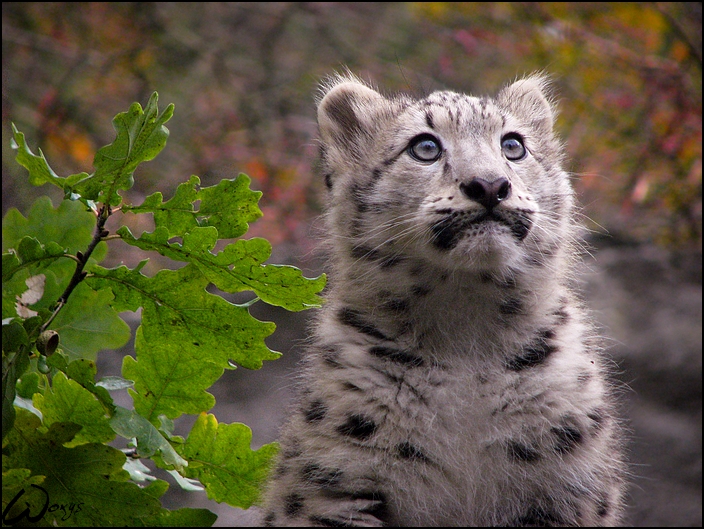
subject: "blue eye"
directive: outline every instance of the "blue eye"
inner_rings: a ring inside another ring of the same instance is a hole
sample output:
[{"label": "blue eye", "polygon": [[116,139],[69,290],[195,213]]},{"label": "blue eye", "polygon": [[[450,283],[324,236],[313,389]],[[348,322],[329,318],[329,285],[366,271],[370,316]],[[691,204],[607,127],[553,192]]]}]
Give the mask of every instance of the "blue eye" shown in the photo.
[{"label": "blue eye", "polygon": [[506,135],[502,138],[501,145],[502,152],[507,159],[513,161],[519,160],[525,157],[527,153],[527,151],[523,143],[523,138],[519,135],[515,133],[511,133]]},{"label": "blue eye", "polygon": [[407,149],[410,156],[415,159],[422,162],[434,162],[442,155],[442,148],[440,142],[433,136],[429,134],[422,134],[412,139]]}]

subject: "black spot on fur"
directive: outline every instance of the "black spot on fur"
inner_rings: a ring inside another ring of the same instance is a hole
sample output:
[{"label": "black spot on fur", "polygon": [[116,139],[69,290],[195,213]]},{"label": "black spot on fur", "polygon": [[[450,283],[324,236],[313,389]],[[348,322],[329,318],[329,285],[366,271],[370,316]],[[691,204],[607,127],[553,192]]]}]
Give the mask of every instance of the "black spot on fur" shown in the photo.
[{"label": "black spot on fur", "polygon": [[360,414],[352,414],[348,416],[346,423],[338,426],[337,430],[340,434],[362,440],[367,440],[374,434],[377,428],[377,424],[372,419]]},{"label": "black spot on fur", "polygon": [[411,287],[411,293],[415,296],[419,297],[423,297],[427,295],[431,292],[431,289],[425,286],[419,285]]},{"label": "black spot on fur", "polygon": [[399,157],[405,151],[402,151],[402,152],[391,157],[391,158],[386,159],[381,163],[386,167],[388,167],[394,164]]},{"label": "black spot on fur", "polygon": [[577,382],[581,385],[583,386],[591,380],[592,376],[591,372],[585,371],[581,371],[577,376]]},{"label": "black spot on fur", "polygon": [[[351,501],[361,500],[368,504],[359,508],[359,512],[370,514],[386,525],[385,522],[388,516],[388,504],[384,493],[377,491],[350,492],[334,488],[322,490],[325,497],[342,500]],[[313,515],[308,519],[316,524],[328,527],[354,527],[358,525],[346,518],[338,517],[334,515],[326,516]]]},{"label": "black spot on fur", "polygon": [[508,275],[505,277],[498,277],[491,273],[487,272],[480,272],[480,280],[484,283],[491,283],[495,285],[500,288],[509,290],[516,288],[517,284],[516,277],[512,274]]},{"label": "black spot on fur", "polygon": [[354,328],[360,332],[378,339],[385,340],[389,340],[389,338],[380,331],[373,325],[364,319],[358,311],[345,307],[344,307],[338,311],[338,318],[340,322]]},{"label": "black spot on fur", "polygon": [[448,251],[456,247],[459,242],[461,233],[461,227],[455,220],[454,215],[450,215],[437,222],[431,226],[431,231],[433,235],[432,242],[438,249]]},{"label": "black spot on fur", "polygon": [[554,330],[550,329],[542,329],[542,330],[538,332],[538,338],[541,340],[547,340],[555,338],[555,334]]},{"label": "black spot on fur", "polygon": [[398,298],[396,299],[391,299],[383,303],[382,307],[386,310],[394,312],[404,312],[408,310],[410,305],[410,301],[408,299]]},{"label": "black spot on fur", "polygon": [[445,179],[450,178],[450,175],[452,171],[452,167],[450,163],[446,161],[443,165],[443,176],[447,177]]},{"label": "black spot on fur", "polygon": [[386,503],[386,498],[384,493],[376,490],[366,491],[357,492],[352,495],[353,499],[362,499],[370,501],[375,501],[383,503]]},{"label": "black spot on fur", "polygon": [[320,400],[314,400],[305,412],[304,416],[307,422],[319,422],[326,416],[328,409]]},{"label": "black spot on fur", "polygon": [[350,220],[350,237],[359,237],[363,232],[363,228],[362,223],[360,218],[354,217]]},{"label": "black spot on fur", "polygon": [[531,463],[540,460],[540,453],[534,448],[528,445],[515,441],[511,441],[508,445],[509,456],[518,461],[527,462]]},{"label": "black spot on fur", "polygon": [[304,481],[313,484],[331,487],[338,486],[343,474],[340,469],[326,469],[315,463],[308,463],[301,469],[301,475]]},{"label": "black spot on fur", "polygon": [[389,255],[380,259],[380,266],[385,269],[392,268],[405,259],[401,256],[395,255]]},{"label": "black spot on fur", "polygon": [[552,313],[554,314],[552,315],[556,316],[556,323],[559,324],[565,324],[570,318],[570,316],[566,309],[566,307],[562,307]]},{"label": "black spot on fur", "polygon": [[573,424],[564,423],[562,424],[551,428],[551,431],[556,439],[554,446],[555,451],[560,454],[566,454],[572,452],[576,446],[582,443],[584,439],[582,433],[577,426]]},{"label": "black spot on fur", "polygon": [[505,289],[513,289],[517,287],[517,273],[512,271],[504,276],[503,277],[495,278],[495,284],[499,287]]},{"label": "black spot on fur", "polygon": [[602,518],[607,516],[609,513],[609,506],[608,502],[606,498],[604,498],[597,500],[597,506],[596,504],[597,510],[597,515]]},{"label": "black spot on fur", "polygon": [[532,225],[532,221],[526,217],[522,216],[518,219],[514,219],[514,222],[510,222],[510,229],[513,235],[521,242],[528,234],[530,230]]},{"label": "black spot on fur", "polygon": [[383,522],[387,518],[388,512],[387,513],[388,504],[386,496],[383,492],[376,490],[356,492],[350,497],[355,500],[366,500],[367,502],[371,502],[371,505],[365,507],[359,510],[362,512],[370,514]]},{"label": "black spot on fur", "polygon": [[356,182],[350,186],[350,192],[349,194],[359,213],[365,213],[370,209],[370,205],[367,199],[372,193],[376,181],[372,181],[366,184],[361,184]]},{"label": "black spot on fur", "polygon": [[545,264],[545,259],[541,256],[531,255],[526,258],[525,261],[528,265],[533,266],[531,267],[542,268]]},{"label": "black spot on fur", "polygon": [[427,126],[431,129],[432,129],[436,128],[434,126],[432,115],[429,111],[426,111],[425,115],[426,121]]},{"label": "black spot on fur", "polygon": [[351,247],[351,256],[356,259],[363,259],[374,260],[378,259],[379,251],[368,247],[363,245],[355,245]]},{"label": "black spot on fur", "polygon": [[326,527],[357,527],[354,523],[328,517],[316,515],[309,517],[309,521],[315,526]]},{"label": "black spot on fur", "polygon": [[514,315],[521,314],[523,309],[521,300],[517,298],[510,298],[505,301],[499,306],[499,313],[506,315]]},{"label": "black spot on fur", "polygon": [[369,349],[370,354],[380,358],[384,358],[397,363],[412,367],[421,367],[424,363],[423,358],[413,355],[401,350],[397,349],[380,346],[376,346]]},{"label": "black spot on fur", "polygon": [[494,416],[498,414],[499,413],[503,412],[508,408],[510,404],[509,402],[505,402],[500,408],[497,408],[492,411],[491,416]]},{"label": "black spot on fur", "polygon": [[265,527],[275,527],[276,516],[274,512],[273,511],[269,511],[265,516],[263,522]]},{"label": "black spot on fur", "polygon": [[428,458],[421,449],[407,441],[401,443],[396,446],[397,453],[401,458],[406,459],[417,461],[429,462]]},{"label": "black spot on fur", "polygon": [[597,408],[587,413],[587,417],[592,421],[592,431],[595,432],[599,431],[604,425],[608,417],[603,410]]},{"label": "black spot on fur", "polygon": [[300,441],[297,439],[293,439],[287,448],[283,450],[282,455],[282,459],[287,460],[298,458],[302,453],[300,446]]},{"label": "black spot on fur", "polygon": [[548,341],[554,337],[554,331],[549,329],[545,329],[540,331],[535,339],[523,348],[522,353],[506,363],[507,368],[513,371],[519,371],[528,368],[540,365],[553,353],[557,351],[557,347]]},{"label": "black spot on fur", "polygon": [[483,271],[479,274],[480,281],[484,283],[494,283],[495,281],[494,275],[489,272]]},{"label": "black spot on fur", "polygon": [[563,526],[570,525],[561,519],[561,517],[555,513],[548,511],[541,507],[533,506],[522,516],[518,518],[507,526],[512,527],[540,527]]},{"label": "black spot on fur", "polygon": [[339,359],[341,353],[336,348],[332,347],[328,347],[321,352],[321,356],[324,362],[329,366],[335,368],[339,368],[343,367]]},{"label": "black spot on fur", "polygon": [[326,173],[324,176],[324,178],[325,184],[328,189],[332,189],[333,183],[332,184],[333,174],[331,173]]},{"label": "black spot on fur", "polygon": [[343,389],[345,390],[357,392],[360,392],[364,391],[358,386],[348,381],[345,381],[341,383]]},{"label": "black spot on fur", "polygon": [[387,254],[377,249],[373,249],[363,245],[356,245],[351,247],[351,254],[353,258],[376,262],[383,268],[390,268],[403,261],[404,259],[402,256]]},{"label": "black spot on fur", "polygon": [[294,517],[298,515],[302,510],[304,506],[304,499],[301,495],[294,493],[287,495],[284,499],[284,511],[287,517]]}]

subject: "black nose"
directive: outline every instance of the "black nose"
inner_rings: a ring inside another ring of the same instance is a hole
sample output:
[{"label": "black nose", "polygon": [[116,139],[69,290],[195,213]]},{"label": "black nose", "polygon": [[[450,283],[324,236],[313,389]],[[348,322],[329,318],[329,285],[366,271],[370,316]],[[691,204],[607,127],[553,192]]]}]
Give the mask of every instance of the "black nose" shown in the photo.
[{"label": "black nose", "polygon": [[502,201],[509,198],[511,191],[511,185],[508,179],[502,177],[490,182],[480,178],[475,178],[468,182],[464,182],[459,185],[462,192],[466,197],[483,205],[487,210],[491,210]]}]

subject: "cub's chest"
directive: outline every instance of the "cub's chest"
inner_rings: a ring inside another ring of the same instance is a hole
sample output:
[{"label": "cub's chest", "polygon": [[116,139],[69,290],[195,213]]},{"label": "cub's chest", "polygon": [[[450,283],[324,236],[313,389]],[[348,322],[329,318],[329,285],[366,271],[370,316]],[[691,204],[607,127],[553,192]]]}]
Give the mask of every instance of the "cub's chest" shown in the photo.
[{"label": "cub's chest", "polygon": [[379,434],[393,438],[423,440],[432,445],[442,444],[457,449],[473,449],[490,444],[495,440],[498,429],[511,429],[511,421],[506,420],[505,413],[520,414],[522,410],[517,410],[515,404],[530,402],[529,397],[521,395],[527,385],[515,376],[478,374],[460,367],[435,365],[407,368],[376,363],[353,373],[347,379],[347,386],[358,388],[359,396],[364,396],[363,402],[380,422]]}]

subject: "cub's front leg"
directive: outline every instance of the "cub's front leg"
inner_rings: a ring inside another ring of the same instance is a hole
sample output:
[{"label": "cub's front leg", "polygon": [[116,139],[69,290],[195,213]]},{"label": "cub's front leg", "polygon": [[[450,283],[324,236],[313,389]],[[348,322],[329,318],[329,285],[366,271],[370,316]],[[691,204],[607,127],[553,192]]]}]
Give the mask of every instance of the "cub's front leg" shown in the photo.
[{"label": "cub's front leg", "polygon": [[381,481],[369,464],[369,454],[353,446],[331,446],[327,449],[309,448],[306,443],[298,440],[283,439],[280,457],[266,492],[264,526],[372,527],[380,527],[391,524],[386,495]]}]

